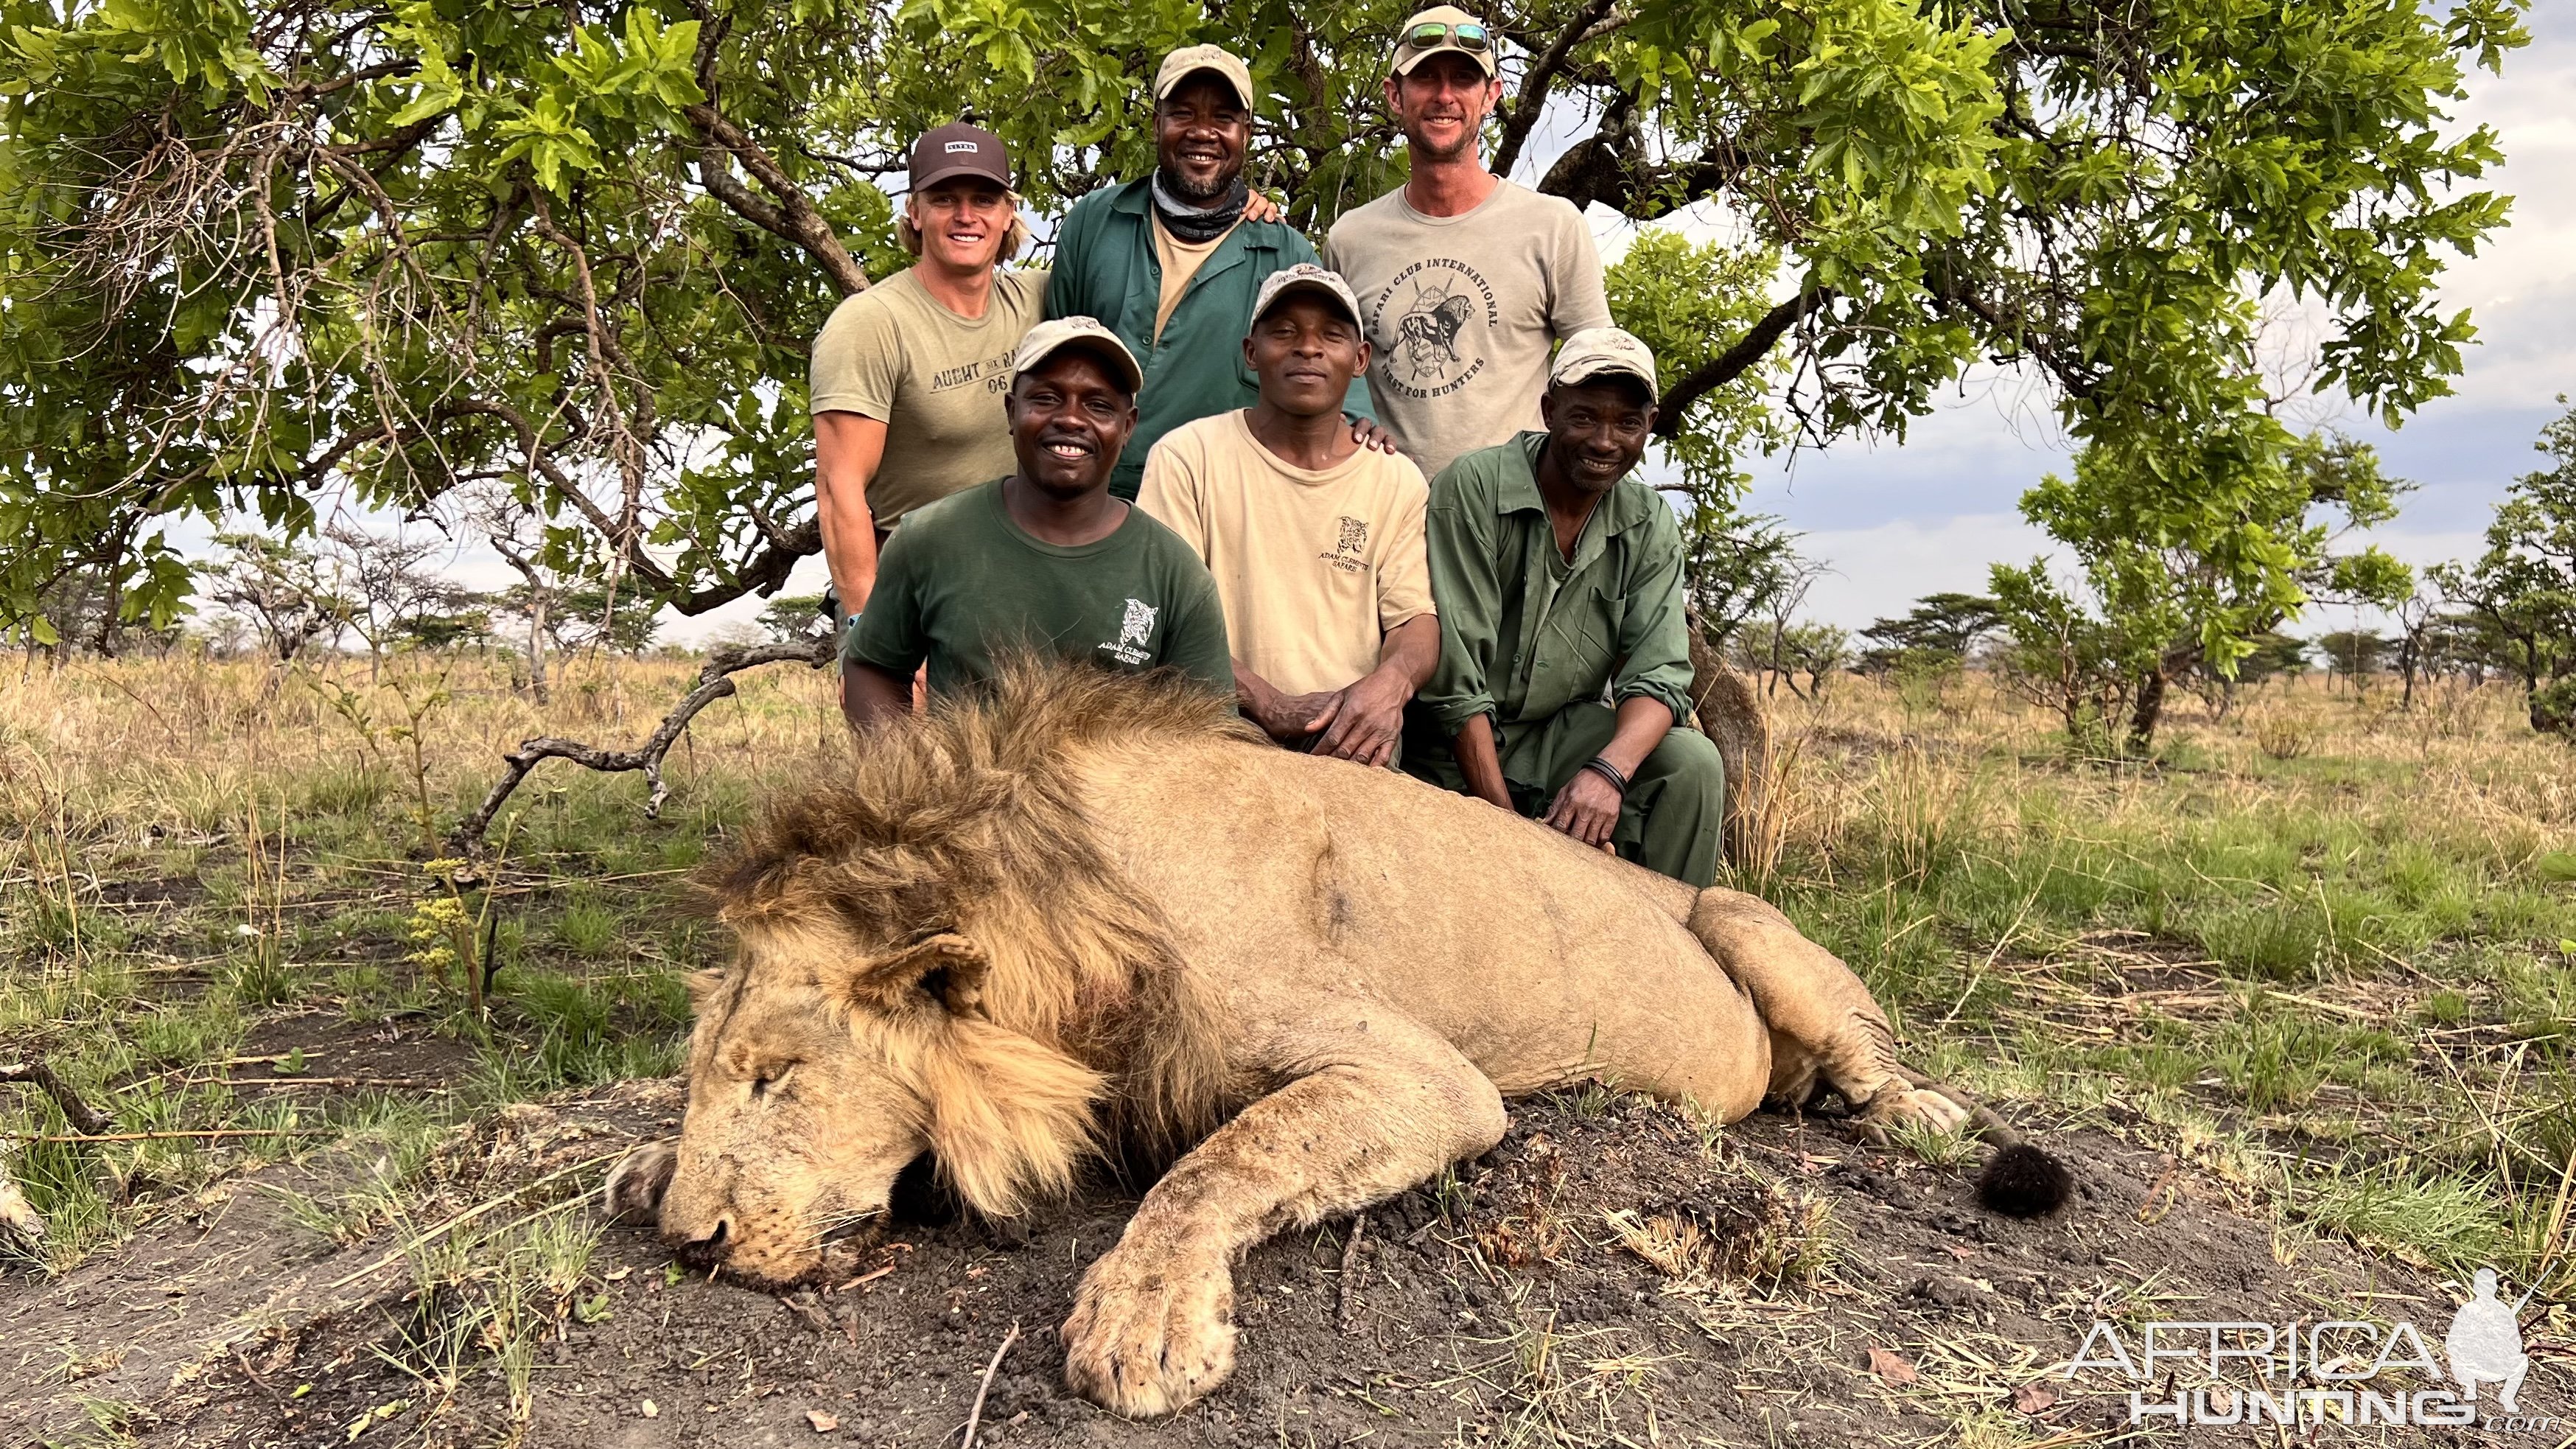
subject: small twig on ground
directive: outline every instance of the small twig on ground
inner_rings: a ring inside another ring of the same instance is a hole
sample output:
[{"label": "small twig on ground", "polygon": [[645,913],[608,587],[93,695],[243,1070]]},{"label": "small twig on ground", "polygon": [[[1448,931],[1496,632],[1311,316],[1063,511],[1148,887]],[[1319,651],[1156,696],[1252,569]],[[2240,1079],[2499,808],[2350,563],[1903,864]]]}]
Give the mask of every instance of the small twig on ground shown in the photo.
[{"label": "small twig on ground", "polygon": [[1341,1254],[1337,1310],[1337,1328],[1345,1335],[1358,1333],[1356,1292],[1359,1272],[1358,1254],[1367,1219],[1365,1212],[1352,1216],[1350,1230]]},{"label": "small twig on ground", "polygon": [[984,1371],[961,1440],[960,1449],[973,1449],[982,1412],[993,1380],[1005,1356],[1020,1335],[1020,1320],[1015,1318]]},{"label": "small twig on ground", "polygon": [[75,1132],[92,1136],[111,1132],[114,1126],[113,1120],[91,1108],[40,1060],[0,1065],[0,1082],[22,1081],[32,1083],[54,1100]]}]

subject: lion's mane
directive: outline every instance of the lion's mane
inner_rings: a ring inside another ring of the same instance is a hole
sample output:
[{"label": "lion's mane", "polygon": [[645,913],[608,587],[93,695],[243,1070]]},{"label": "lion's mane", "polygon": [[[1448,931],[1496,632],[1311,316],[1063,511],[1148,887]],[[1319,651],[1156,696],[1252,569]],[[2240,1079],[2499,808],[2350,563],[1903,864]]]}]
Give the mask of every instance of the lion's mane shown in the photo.
[{"label": "lion's mane", "polygon": [[871,952],[891,953],[946,935],[963,938],[987,966],[972,1011],[956,1018],[855,992],[839,1000],[854,1032],[870,1033],[926,1098],[940,1164],[970,1203],[987,1212],[1014,1213],[1028,1197],[1069,1188],[1083,1159],[1107,1151],[1137,1169],[1168,1160],[1212,1130],[1222,1109],[1227,1070],[1215,1004],[1182,965],[1161,912],[1127,881],[1093,836],[1070,764],[1078,754],[1257,736],[1216,696],[1181,678],[1135,679],[1023,660],[1007,663],[992,688],[936,701],[926,713],[866,732],[839,776],[778,794],[733,852],[697,875],[717,916],[734,925],[838,922]]}]

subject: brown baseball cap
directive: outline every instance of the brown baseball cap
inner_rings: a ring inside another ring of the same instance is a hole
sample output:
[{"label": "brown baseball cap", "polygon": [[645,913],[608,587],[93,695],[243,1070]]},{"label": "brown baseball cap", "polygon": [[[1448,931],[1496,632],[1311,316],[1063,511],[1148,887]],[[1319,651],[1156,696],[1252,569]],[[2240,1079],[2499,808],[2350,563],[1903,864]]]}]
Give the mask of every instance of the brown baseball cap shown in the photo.
[{"label": "brown baseball cap", "polygon": [[911,154],[909,188],[916,193],[947,179],[963,175],[980,176],[1007,190],[1011,187],[1010,161],[1003,143],[997,135],[962,120],[933,130],[919,138]]}]

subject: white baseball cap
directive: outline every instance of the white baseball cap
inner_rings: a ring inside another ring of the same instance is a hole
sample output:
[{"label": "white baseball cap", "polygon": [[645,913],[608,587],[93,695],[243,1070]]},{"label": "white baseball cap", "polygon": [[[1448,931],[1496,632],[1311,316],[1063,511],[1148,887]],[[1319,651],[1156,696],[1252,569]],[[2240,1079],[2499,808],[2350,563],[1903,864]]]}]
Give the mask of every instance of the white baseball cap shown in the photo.
[{"label": "white baseball cap", "polygon": [[1576,333],[1564,342],[1548,374],[1551,385],[1570,385],[1605,376],[1629,376],[1644,382],[1652,402],[1660,399],[1653,352],[1639,337],[1616,327],[1593,327]]},{"label": "white baseball cap", "polygon": [[1039,323],[1026,333],[1014,357],[1012,367],[1013,380],[1056,353],[1070,347],[1083,347],[1118,368],[1131,395],[1142,390],[1143,371],[1132,353],[1115,332],[1090,316],[1072,316]]}]

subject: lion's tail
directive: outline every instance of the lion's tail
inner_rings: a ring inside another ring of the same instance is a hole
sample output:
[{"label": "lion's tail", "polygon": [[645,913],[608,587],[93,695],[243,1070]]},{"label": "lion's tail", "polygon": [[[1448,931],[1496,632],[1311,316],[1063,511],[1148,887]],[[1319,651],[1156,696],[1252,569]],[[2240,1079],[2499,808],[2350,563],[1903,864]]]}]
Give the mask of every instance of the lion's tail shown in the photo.
[{"label": "lion's tail", "polygon": [[1973,1127],[1992,1147],[1976,1183],[1979,1200],[1988,1209],[2014,1218],[2032,1218],[2052,1214],[2064,1206],[2073,1193],[2073,1173],[2064,1161],[2028,1141],[1998,1114],[1958,1089],[1899,1064],[1898,1071],[1915,1089],[1933,1092],[1952,1101],[1968,1113]]}]

